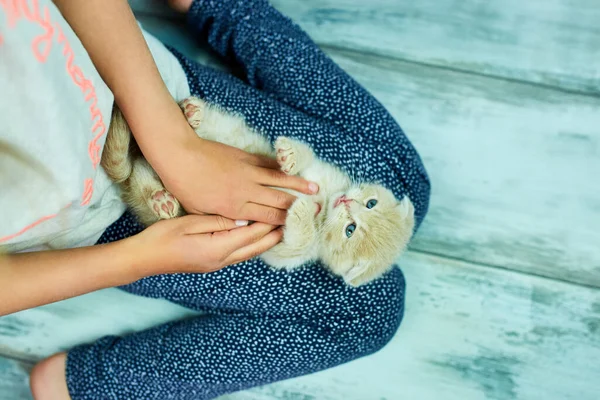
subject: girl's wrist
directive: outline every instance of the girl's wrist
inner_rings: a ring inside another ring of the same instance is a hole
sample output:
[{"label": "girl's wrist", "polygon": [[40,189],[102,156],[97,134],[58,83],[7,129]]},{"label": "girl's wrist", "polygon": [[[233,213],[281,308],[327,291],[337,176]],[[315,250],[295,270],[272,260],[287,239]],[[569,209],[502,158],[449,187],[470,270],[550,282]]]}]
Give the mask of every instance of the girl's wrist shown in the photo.
[{"label": "girl's wrist", "polygon": [[125,274],[127,275],[127,279],[133,282],[146,277],[158,274],[158,269],[164,257],[163,256],[162,245],[149,245],[143,238],[143,233],[132,236],[115,243],[120,249],[120,253],[124,255],[126,268]]},{"label": "girl's wrist", "polygon": [[123,253],[127,256],[127,264],[129,267],[129,273],[134,281],[150,276],[161,274],[176,272],[178,263],[178,252],[174,250],[174,245],[173,236],[176,232],[169,223],[172,219],[168,221],[160,221],[137,234],[120,241]]},{"label": "girl's wrist", "polygon": [[[165,124],[147,129],[152,131],[146,131],[142,139],[135,138],[145,157],[161,177],[169,172],[176,163],[181,163],[194,162],[194,160],[184,160],[187,152],[187,159],[191,154],[185,150],[192,148],[198,150],[198,144],[203,141],[194,131],[184,118],[178,115],[179,118],[174,118],[171,123]],[[193,155],[198,155],[197,151]]]}]

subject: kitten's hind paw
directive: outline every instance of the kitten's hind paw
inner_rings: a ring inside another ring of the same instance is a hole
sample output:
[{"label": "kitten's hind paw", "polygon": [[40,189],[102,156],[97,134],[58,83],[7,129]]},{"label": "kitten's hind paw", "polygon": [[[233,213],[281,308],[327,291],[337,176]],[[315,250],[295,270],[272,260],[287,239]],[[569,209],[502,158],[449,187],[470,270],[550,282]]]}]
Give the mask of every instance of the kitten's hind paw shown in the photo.
[{"label": "kitten's hind paw", "polygon": [[310,197],[303,197],[305,198],[298,199],[294,202],[288,211],[288,215],[286,219],[286,227],[291,228],[301,227],[301,229],[305,230],[314,228],[314,222],[316,215],[318,215],[321,210],[321,204],[314,202]]},{"label": "kitten's hind paw", "polygon": [[177,217],[179,215],[181,207],[177,199],[165,189],[161,189],[153,192],[148,202],[149,205],[159,219],[169,219]]},{"label": "kitten's hind paw", "polygon": [[189,123],[192,128],[197,129],[201,124],[203,120],[205,103],[202,99],[195,97],[189,97],[182,101],[180,105]]}]

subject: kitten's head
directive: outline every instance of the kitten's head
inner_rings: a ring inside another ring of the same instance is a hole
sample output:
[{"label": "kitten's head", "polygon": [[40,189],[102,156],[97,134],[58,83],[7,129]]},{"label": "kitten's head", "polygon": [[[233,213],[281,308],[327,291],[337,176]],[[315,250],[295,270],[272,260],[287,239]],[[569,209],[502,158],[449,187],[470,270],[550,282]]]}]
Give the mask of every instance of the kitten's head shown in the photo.
[{"label": "kitten's head", "polygon": [[380,276],[392,266],[395,260],[405,249],[413,233],[414,225],[414,208],[407,196],[399,202],[391,191],[379,185],[369,184],[353,185],[346,193],[340,193],[332,198],[327,206],[327,214],[322,225],[322,237],[325,242],[320,257],[331,269],[336,274],[342,276],[347,284],[357,286],[367,283]]}]

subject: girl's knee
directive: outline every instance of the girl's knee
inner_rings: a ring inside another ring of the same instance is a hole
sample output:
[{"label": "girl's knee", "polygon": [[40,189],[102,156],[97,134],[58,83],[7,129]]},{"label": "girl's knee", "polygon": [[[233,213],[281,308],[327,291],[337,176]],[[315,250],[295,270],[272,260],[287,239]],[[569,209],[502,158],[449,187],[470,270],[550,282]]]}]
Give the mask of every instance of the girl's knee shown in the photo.
[{"label": "girl's knee", "polygon": [[324,315],[319,319],[330,328],[330,340],[338,342],[341,350],[345,352],[350,359],[362,357],[379,351],[391,341],[398,329],[404,316],[405,282],[404,277],[400,269],[395,267],[381,278],[366,286],[352,289],[344,289],[341,298],[338,302],[338,316]]},{"label": "girl's knee", "polygon": [[353,329],[361,331],[364,336],[365,328],[369,332],[365,337],[365,345],[367,354],[371,354],[380,350],[390,342],[398,330],[404,315],[405,289],[405,281],[404,276],[399,268],[395,267],[387,274],[373,283],[369,296],[368,305],[363,316],[360,321],[360,324]]}]

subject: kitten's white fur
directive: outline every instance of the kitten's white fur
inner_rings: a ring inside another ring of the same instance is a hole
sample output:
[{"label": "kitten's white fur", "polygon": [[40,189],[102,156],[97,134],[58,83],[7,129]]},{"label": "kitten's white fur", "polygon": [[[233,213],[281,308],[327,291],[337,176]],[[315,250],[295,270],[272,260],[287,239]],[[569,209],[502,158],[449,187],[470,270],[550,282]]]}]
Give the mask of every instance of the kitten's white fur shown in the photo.
[{"label": "kitten's white fur", "polygon": [[[253,153],[276,158],[284,172],[318,183],[320,188],[319,195],[310,196],[294,193],[298,198],[288,212],[282,242],[260,256],[271,267],[291,269],[319,259],[335,274],[343,277],[346,283],[356,286],[369,282],[387,271],[406,246],[412,235],[414,226],[414,208],[407,196],[399,202],[390,191],[380,185],[354,182],[339,169],[318,159],[310,147],[295,139],[280,136],[276,141],[274,150],[267,138],[249,128],[241,117],[227,113],[192,96],[182,102],[181,106],[190,124],[201,138],[219,142]],[[149,225],[159,220],[183,215],[184,211],[175,198],[167,192],[159,178],[136,147],[128,127],[119,110],[115,108],[102,159],[102,165],[110,177],[122,187],[124,199],[144,224]],[[355,224],[356,228],[350,238],[346,234],[349,224]],[[365,206],[373,199],[378,202],[370,209]]]}]

